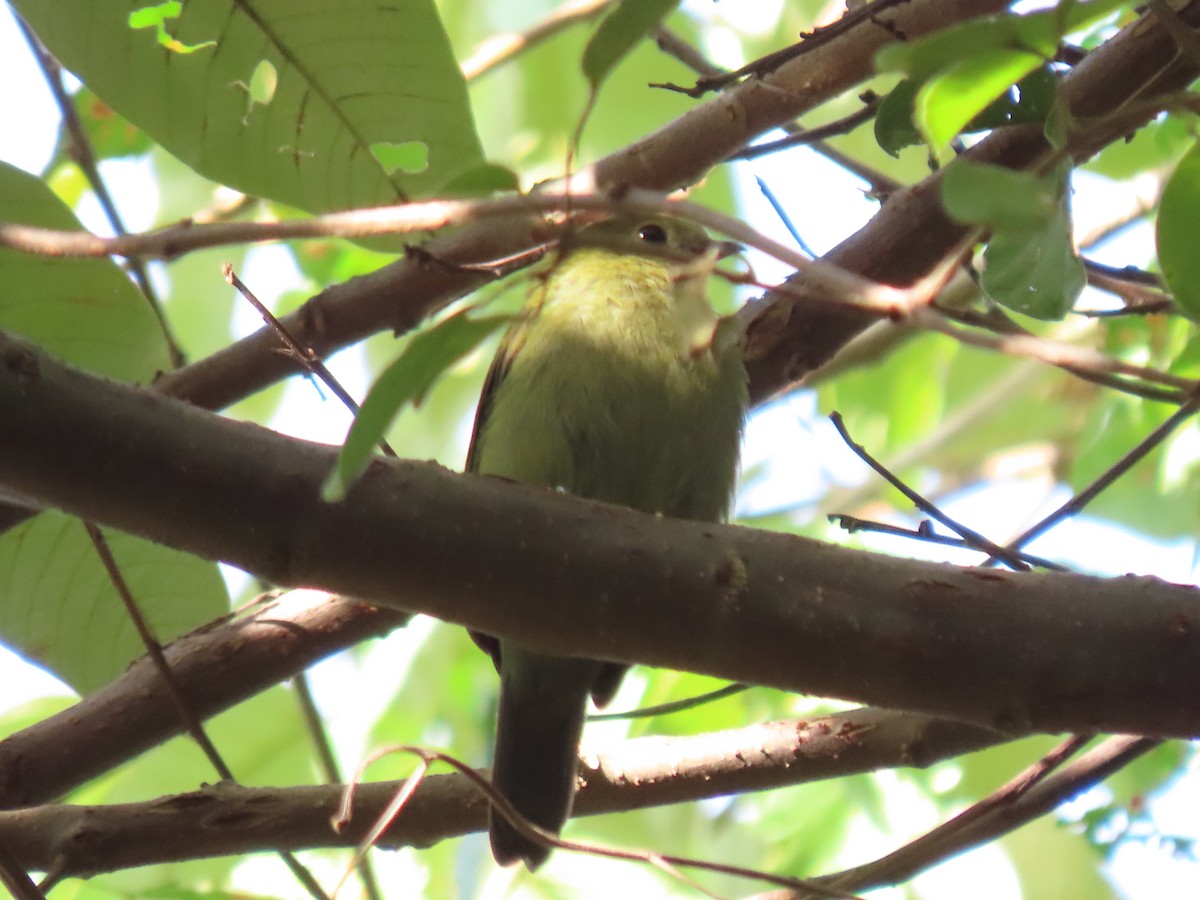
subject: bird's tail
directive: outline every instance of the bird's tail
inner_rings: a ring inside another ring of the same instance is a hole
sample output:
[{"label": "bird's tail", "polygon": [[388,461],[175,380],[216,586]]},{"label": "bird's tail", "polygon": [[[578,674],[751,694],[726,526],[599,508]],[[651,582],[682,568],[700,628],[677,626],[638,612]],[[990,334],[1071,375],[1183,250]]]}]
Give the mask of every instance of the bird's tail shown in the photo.
[{"label": "bird's tail", "polygon": [[[492,781],[497,790],[528,820],[557,835],[569,816],[576,787],[579,742],[589,695],[604,664],[592,661],[541,656],[504,643],[501,653],[501,683]],[[491,809],[489,822],[490,838],[494,859],[503,866],[522,860],[531,871],[544,862],[551,849],[522,836],[497,810]]]}]

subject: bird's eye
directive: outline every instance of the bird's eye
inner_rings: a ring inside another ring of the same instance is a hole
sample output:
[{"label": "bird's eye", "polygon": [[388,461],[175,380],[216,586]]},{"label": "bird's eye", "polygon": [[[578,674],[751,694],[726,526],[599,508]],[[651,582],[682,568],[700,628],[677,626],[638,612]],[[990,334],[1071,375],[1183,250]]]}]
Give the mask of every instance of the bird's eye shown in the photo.
[{"label": "bird's eye", "polygon": [[663,226],[656,223],[648,223],[639,227],[637,234],[639,239],[651,244],[662,245],[666,244],[667,240],[667,233]]}]

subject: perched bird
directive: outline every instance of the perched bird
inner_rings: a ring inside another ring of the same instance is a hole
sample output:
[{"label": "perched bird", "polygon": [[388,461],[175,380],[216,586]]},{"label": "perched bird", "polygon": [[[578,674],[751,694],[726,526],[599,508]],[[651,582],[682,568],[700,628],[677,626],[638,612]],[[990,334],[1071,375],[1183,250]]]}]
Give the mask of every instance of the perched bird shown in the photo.
[{"label": "perched bird", "polygon": [[[695,224],[670,217],[616,218],[585,227],[566,238],[497,352],[482,390],[466,470],[564,490],[576,495],[669,516],[717,522],[726,516],[734,484],[747,396],[746,377],[732,323],[718,318],[707,301],[706,284],[712,261],[733,245],[714,242]],[[543,655],[506,640],[473,633],[475,641],[492,656],[501,677],[492,783],[525,818],[557,834],[569,816],[576,787],[579,742],[589,696],[601,707],[614,695],[625,668],[614,663]],[[521,859],[531,871],[545,861],[550,849],[523,836],[497,811],[491,810],[490,837],[494,858],[503,866]]]}]

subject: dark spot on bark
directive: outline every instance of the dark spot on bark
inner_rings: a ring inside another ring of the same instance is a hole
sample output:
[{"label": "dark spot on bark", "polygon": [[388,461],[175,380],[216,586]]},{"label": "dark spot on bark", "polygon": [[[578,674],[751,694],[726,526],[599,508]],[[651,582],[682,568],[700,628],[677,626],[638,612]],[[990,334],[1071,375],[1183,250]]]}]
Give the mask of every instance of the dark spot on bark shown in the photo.
[{"label": "dark spot on bark", "polygon": [[12,347],[5,350],[2,358],[4,370],[22,384],[28,384],[38,380],[40,369],[36,355],[28,350],[18,347]]}]

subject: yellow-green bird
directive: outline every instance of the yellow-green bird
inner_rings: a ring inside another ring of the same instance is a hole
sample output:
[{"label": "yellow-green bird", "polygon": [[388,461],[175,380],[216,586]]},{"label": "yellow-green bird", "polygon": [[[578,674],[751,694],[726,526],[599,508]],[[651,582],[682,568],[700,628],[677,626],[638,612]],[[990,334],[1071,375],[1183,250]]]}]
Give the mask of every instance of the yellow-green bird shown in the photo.
[{"label": "yellow-green bird", "polygon": [[[618,218],[587,226],[567,238],[502,343],[484,384],[467,461],[467,470],[568,491],[579,496],[670,516],[717,522],[726,516],[733,490],[747,398],[746,377],[732,323],[718,318],[707,301],[706,284],[712,261],[731,245],[714,243],[700,227],[683,220],[658,216],[642,219]],[[625,669],[622,665],[593,660],[547,656],[506,640],[474,633],[475,642],[492,655],[501,679],[492,781],[523,817],[556,834],[569,816],[576,787],[579,742],[589,696],[601,707],[614,695]],[[531,871],[547,859],[549,848],[525,838],[493,809],[489,820],[494,859],[503,866],[521,859]]]}]

